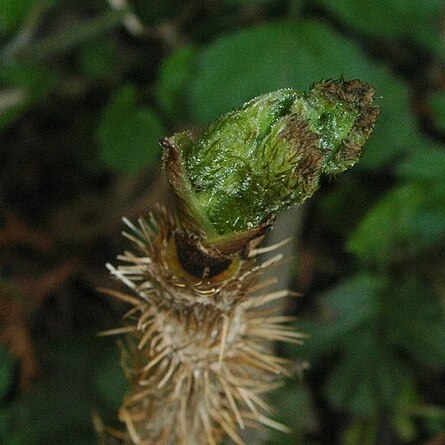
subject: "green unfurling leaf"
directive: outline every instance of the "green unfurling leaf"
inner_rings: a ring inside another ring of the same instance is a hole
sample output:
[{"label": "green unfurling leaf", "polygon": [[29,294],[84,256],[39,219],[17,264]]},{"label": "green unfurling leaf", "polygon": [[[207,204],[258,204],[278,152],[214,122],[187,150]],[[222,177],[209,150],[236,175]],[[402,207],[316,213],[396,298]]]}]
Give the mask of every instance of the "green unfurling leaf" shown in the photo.
[{"label": "green unfurling leaf", "polygon": [[199,139],[195,141],[189,133],[180,133],[164,140],[166,170],[171,186],[181,201],[186,212],[195,222],[195,231],[202,231],[210,238],[244,232],[261,227],[280,210],[300,204],[317,190],[321,173],[338,174],[356,163],[359,158],[364,144],[372,132],[379,110],[373,103],[374,89],[361,81],[324,81],[314,85],[308,94],[292,89],[284,89],[257,97],[239,108],[225,115],[207,127]]},{"label": "green unfurling leaf", "polygon": [[201,122],[211,121],[227,110],[261,93],[282,88],[305,88],[315,81],[343,77],[351,79],[358,78],[374,86],[378,93],[379,104],[383,111],[376,126],[375,134],[369,143],[360,165],[372,169],[380,167],[404,152],[415,151],[424,146],[415,121],[410,113],[409,92],[405,84],[391,73],[388,69],[369,60],[359,46],[325,24],[314,20],[284,20],[265,24],[220,36],[202,51],[197,57],[197,70],[191,86],[190,109],[195,119]]}]

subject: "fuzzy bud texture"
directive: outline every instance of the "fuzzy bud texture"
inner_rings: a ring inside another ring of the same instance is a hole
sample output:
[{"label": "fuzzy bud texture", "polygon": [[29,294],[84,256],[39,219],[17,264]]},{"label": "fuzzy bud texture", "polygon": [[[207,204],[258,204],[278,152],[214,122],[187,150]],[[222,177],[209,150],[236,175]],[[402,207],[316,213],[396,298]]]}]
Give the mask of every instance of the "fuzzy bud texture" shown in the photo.
[{"label": "fuzzy bud texture", "polygon": [[340,173],[355,164],[359,158],[364,144],[372,132],[379,110],[373,103],[374,88],[357,80],[348,82],[342,81],[332,81],[315,84],[307,94],[291,89],[284,89],[257,97],[239,108],[223,116],[209,126],[196,142],[186,131],[162,140],[166,149],[166,171],[171,185],[183,203],[191,220],[196,221],[200,232],[205,231],[209,244],[228,234],[252,230],[269,221],[280,210],[299,204],[311,196],[318,187],[320,175]]}]

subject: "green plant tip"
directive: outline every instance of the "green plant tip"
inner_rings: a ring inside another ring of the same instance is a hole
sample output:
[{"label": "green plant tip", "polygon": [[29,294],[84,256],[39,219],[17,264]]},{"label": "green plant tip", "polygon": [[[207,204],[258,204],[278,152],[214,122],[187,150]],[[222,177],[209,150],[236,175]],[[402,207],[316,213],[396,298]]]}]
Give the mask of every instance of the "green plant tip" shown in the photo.
[{"label": "green plant tip", "polygon": [[380,110],[373,104],[374,88],[358,80],[348,81],[339,80],[316,83],[307,94],[291,89],[283,89],[260,96],[221,117],[205,129],[197,141],[187,131],[162,140],[165,151],[165,167],[170,184],[182,204],[183,211],[194,230],[210,240],[214,240],[253,230],[266,224],[281,210],[301,203],[313,194],[318,187],[321,174],[337,174],[354,165],[360,157],[363,146],[372,132]]}]

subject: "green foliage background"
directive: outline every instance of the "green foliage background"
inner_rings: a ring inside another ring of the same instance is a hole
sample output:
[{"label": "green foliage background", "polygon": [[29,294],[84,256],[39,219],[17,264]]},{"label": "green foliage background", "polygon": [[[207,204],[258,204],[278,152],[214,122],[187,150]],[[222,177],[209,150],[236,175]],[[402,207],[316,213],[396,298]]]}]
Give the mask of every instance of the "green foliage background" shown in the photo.
[{"label": "green foliage background", "polygon": [[[0,300],[15,281],[32,276],[66,257],[75,258],[76,271],[37,307],[25,300],[27,323],[40,371],[28,390],[20,391],[18,381],[23,364],[6,343],[0,347],[0,444],[96,444],[91,417],[96,412],[112,425],[125,387],[115,344],[93,337],[97,331],[115,326],[122,311],[93,289],[107,280],[103,265],[121,251],[117,222],[130,198],[157,184],[160,165],[158,138],[188,127],[199,128],[212,119],[259,94],[285,87],[307,90],[313,82],[329,78],[361,79],[375,86],[382,116],[358,166],[337,180],[326,184],[306,206],[290,286],[305,294],[290,310],[300,316],[295,328],[310,333],[306,346],[279,351],[289,357],[306,359],[312,364],[301,381],[290,381],[272,396],[277,407],[276,417],[293,428],[292,436],[270,432],[267,444],[342,444],[433,444],[445,431],[445,38],[445,2],[437,0],[354,0],[134,0],[122,10],[114,10],[105,0],[0,0],[0,218],[14,212],[32,229],[48,234],[55,250],[47,255],[0,242]],[[312,257],[311,280],[301,279]],[[12,298],[24,299],[20,292],[12,291]]]}]

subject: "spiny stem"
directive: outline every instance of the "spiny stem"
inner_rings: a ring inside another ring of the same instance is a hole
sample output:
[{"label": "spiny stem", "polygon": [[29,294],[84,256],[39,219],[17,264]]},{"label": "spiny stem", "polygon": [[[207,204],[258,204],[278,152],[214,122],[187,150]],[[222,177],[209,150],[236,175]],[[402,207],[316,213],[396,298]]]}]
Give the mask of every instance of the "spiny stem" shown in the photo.
[{"label": "spiny stem", "polygon": [[293,362],[273,355],[269,348],[272,341],[301,344],[306,335],[294,331],[288,324],[293,319],[281,314],[281,301],[299,294],[285,290],[266,292],[274,280],[262,279],[263,273],[283,262],[283,254],[277,254],[261,264],[257,256],[280,246],[260,248],[261,242],[279,210],[300,204],[317,189],[321,174],[336,174],[350,167],[358,160],[364,144],[372,132],[379,109],[372,104],[374,89],[360,81],[339,81],[316,83],[307,94],[288,89],[261,96],[222,117],[207,128],[197,141],[185,132],[160,140],[165,150],[164,165],[177,206],[170,210],[161,210],[136,225],[125,219],[129,231],[123,234],[133,243],[135,253],[127,252],[119,256],[120,266],[107,265],[111,273],[130,289],[131,296],[108,290],[109,295],[129,304],[132,308],[124,315],[126,326],[104,333],[125,335],[124,365],[131,387],[122,404],[119,416],[126,426],[125,444],[162,445],[218,445],[227,436],[237,445],[245,445],[241,432],[244,428],[264,426],[287,432],[288,428],[269,418],[271,409],[263,398],[265,393],[275,388],[279,379],[294,372]]}]

